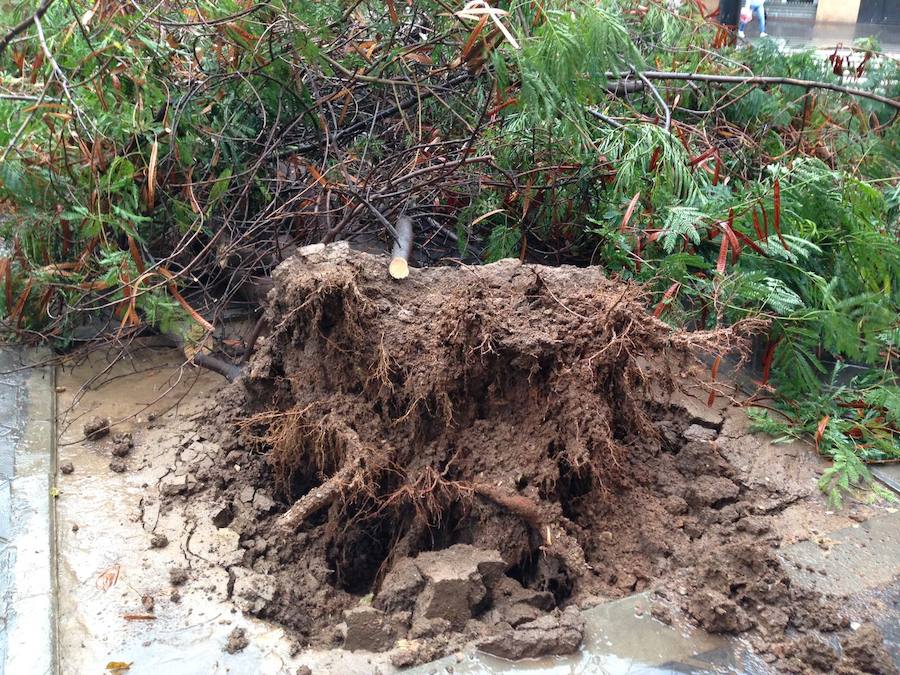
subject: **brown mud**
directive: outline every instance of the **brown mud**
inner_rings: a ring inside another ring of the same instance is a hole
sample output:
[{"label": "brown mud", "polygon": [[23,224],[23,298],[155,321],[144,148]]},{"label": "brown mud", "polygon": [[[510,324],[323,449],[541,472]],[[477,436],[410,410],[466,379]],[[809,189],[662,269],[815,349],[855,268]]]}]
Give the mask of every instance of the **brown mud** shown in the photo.
[{"label": "brown mud", "polygon": [[665,623],[683,615],[712,633],[748,633],[756,650],[785,670],[864,672],[877,655],[878,637],[853,633],[833,600],[793,586],[778,557],[774,519],[798,498],[792,491],[751,481],[719,451],[720,425],[670,403],[669,392],[699,382],[689,375],[694,356],[741,350],[738,332],[679,334],[647,315],[639,289],[606,279],[597,269],[547,268],[507,261],[482,267],[420,269],[401,284],[388,279],[384,259],[333,247],[308,249],[278,268],[267,314],[271,334],[261,342],[244,379],[219,395],[201,434],[206,451],[192,463],[188,446],[181,458],[192,471],[163,479],[159,492],[169,504],[200,495],[212,502],[211,521],[238,534],[239,551],[221,562],[229,574],[228,593],[240,609],[291,628],[302,644],[389,652],[396,667],[427,661],[472,643],[487,652],[512,659],[575,651],[584,626],[576,607],[655,588],[653,616]]}]

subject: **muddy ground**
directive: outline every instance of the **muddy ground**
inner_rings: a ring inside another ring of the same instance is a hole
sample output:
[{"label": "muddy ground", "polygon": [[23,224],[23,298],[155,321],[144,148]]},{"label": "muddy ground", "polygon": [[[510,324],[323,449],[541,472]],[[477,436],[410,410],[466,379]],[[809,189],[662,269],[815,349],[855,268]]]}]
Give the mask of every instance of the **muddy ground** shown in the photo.
[{"label": "muddy ground", "polygon": [[[639,291],[607,280],[594,270],[532,268],[509,261],[475,270],[419,270],[402,286],[386,280],[383,260],[334,248],[303,255],[280,267],[269,317],[271,328],[243,380],[200,406],[189,424],[156,418],[143,422],[130,438],[111,435],[90,441],[128,473],[144,444],[175,461],[155,469],[156,481],[141,500],[139,517],[150,540],[183,513],[203,537],[179,539],[193,564],[171,566],[166,603],[177,604],[181,592],[198,586],[229,597],[239,610],[286,626],[298,644],[386,652],[396,667],[419,663],[470,645],[511,659],[574,651],[581,641],[582,623],[577,608],[651,588],[653,617],[664,622],[688,620],[714,633],[745,634],[764,659],[785,672],[895,672],[876,631],[859,611],[792,583],[777,552],[784,539],[810,536],[797,521],[823,509],[803,458],[761,457],[760,444],[744,434],[740,412],[723,413],[724,395],[706,407],[705,374],[691,364],[702,352],[733,350],[741,342],[735,334],[681,336],[646,318]],[[247,637],[237,630],[225,649],[240,652]]]}]

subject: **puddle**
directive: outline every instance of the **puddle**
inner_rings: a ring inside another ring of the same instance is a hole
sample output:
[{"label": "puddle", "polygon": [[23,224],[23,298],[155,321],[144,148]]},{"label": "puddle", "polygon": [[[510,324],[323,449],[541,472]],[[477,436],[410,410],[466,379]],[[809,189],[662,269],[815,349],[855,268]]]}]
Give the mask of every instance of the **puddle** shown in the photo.
[{"label": "puddle", "polygon": [[[762,661],[752,655],[740,641],[723,639],[700,630],[686,628],[678,629],[663,624],[645,616],[648,601],[645,593],[602,605],[585,611],[585,638],[581,650],[574,655],[521,661],[514,663],[479,653],[466,655],[462,660],[452,657],[409,670],[416,675],[443,671],[471,675],[516,675],[526,673],[553,675],[603,675],[693,673],[736,673],[759,674],[770,672]],[[445,671],[448,665],[453,671]]]}]

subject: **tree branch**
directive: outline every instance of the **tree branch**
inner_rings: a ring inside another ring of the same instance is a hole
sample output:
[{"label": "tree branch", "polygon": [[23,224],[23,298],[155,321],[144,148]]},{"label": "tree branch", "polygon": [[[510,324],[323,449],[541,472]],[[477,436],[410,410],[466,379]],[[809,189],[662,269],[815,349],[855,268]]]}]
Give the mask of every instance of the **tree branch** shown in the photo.
[{"label": "tree branch", "polygon": [[[900,110],[900,100],[890,98],[872,92],[847,87],[828,82],[796,79],[796,78],[768,76],[718,75],[711,74],[651,71],[643,71],[640,75],[649,80],[673,80],[714,83],[741,84],[765,86],[780,85],[801,87],[807,89],[824,89],[857,97],[869,99]],[[609,80],[607,89],[616,88],[623,82],[628,90],[633,91],[645,87],[644,83],[627,79],[632,73],[608,73]]]},{"label": "tree branch", "polygon": [[6,48],[12,41],[16,37],[28,29],[36,20],[39,21],[49,9],[54,0],[43,0],[37,9],[34,14],[24,20],[10,30],[0,41],[0,56],[4,52]]}]

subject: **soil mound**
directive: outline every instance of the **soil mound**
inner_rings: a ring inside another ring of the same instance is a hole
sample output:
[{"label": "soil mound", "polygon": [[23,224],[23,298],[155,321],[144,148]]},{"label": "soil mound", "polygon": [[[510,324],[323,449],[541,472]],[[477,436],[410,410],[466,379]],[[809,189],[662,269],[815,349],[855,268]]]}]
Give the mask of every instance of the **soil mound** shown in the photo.
[{"label": "soil mound", "polygon": [[719,354],[742,347],[738,331],[682,334],[647,315],[640,288],[606,279],[598,269],[548,268],[507,261],[481,267],[421,269],[399,284],[387,277],[385,260],[337,246],[308,248],[276,269],[267,317],[270,328],[242,381],[224,392],[214,412],[210,432],[223,450],[220,464],[198,469],[196,487],[213,485],[217,506],[212,522],[239,532],[242,555],[229,563],[231,595],[241,609],[292,627],[306,643],[391,652],[394,665],[403,666],[434,658],[474,640],[484,650],[510,659],[574,651],[581,641],[583,623],[574,605],[640,591],[662,579],[652,614],[665,622],[680,610],[714,633],[756,630],[759,648],[767,649],[788,630],[833,630],[844,625],[830,607],[792,587],[777,557],[769,517],[797,496],[748,485],[717,449],[718,425],[661,402],[696,351]]}]

